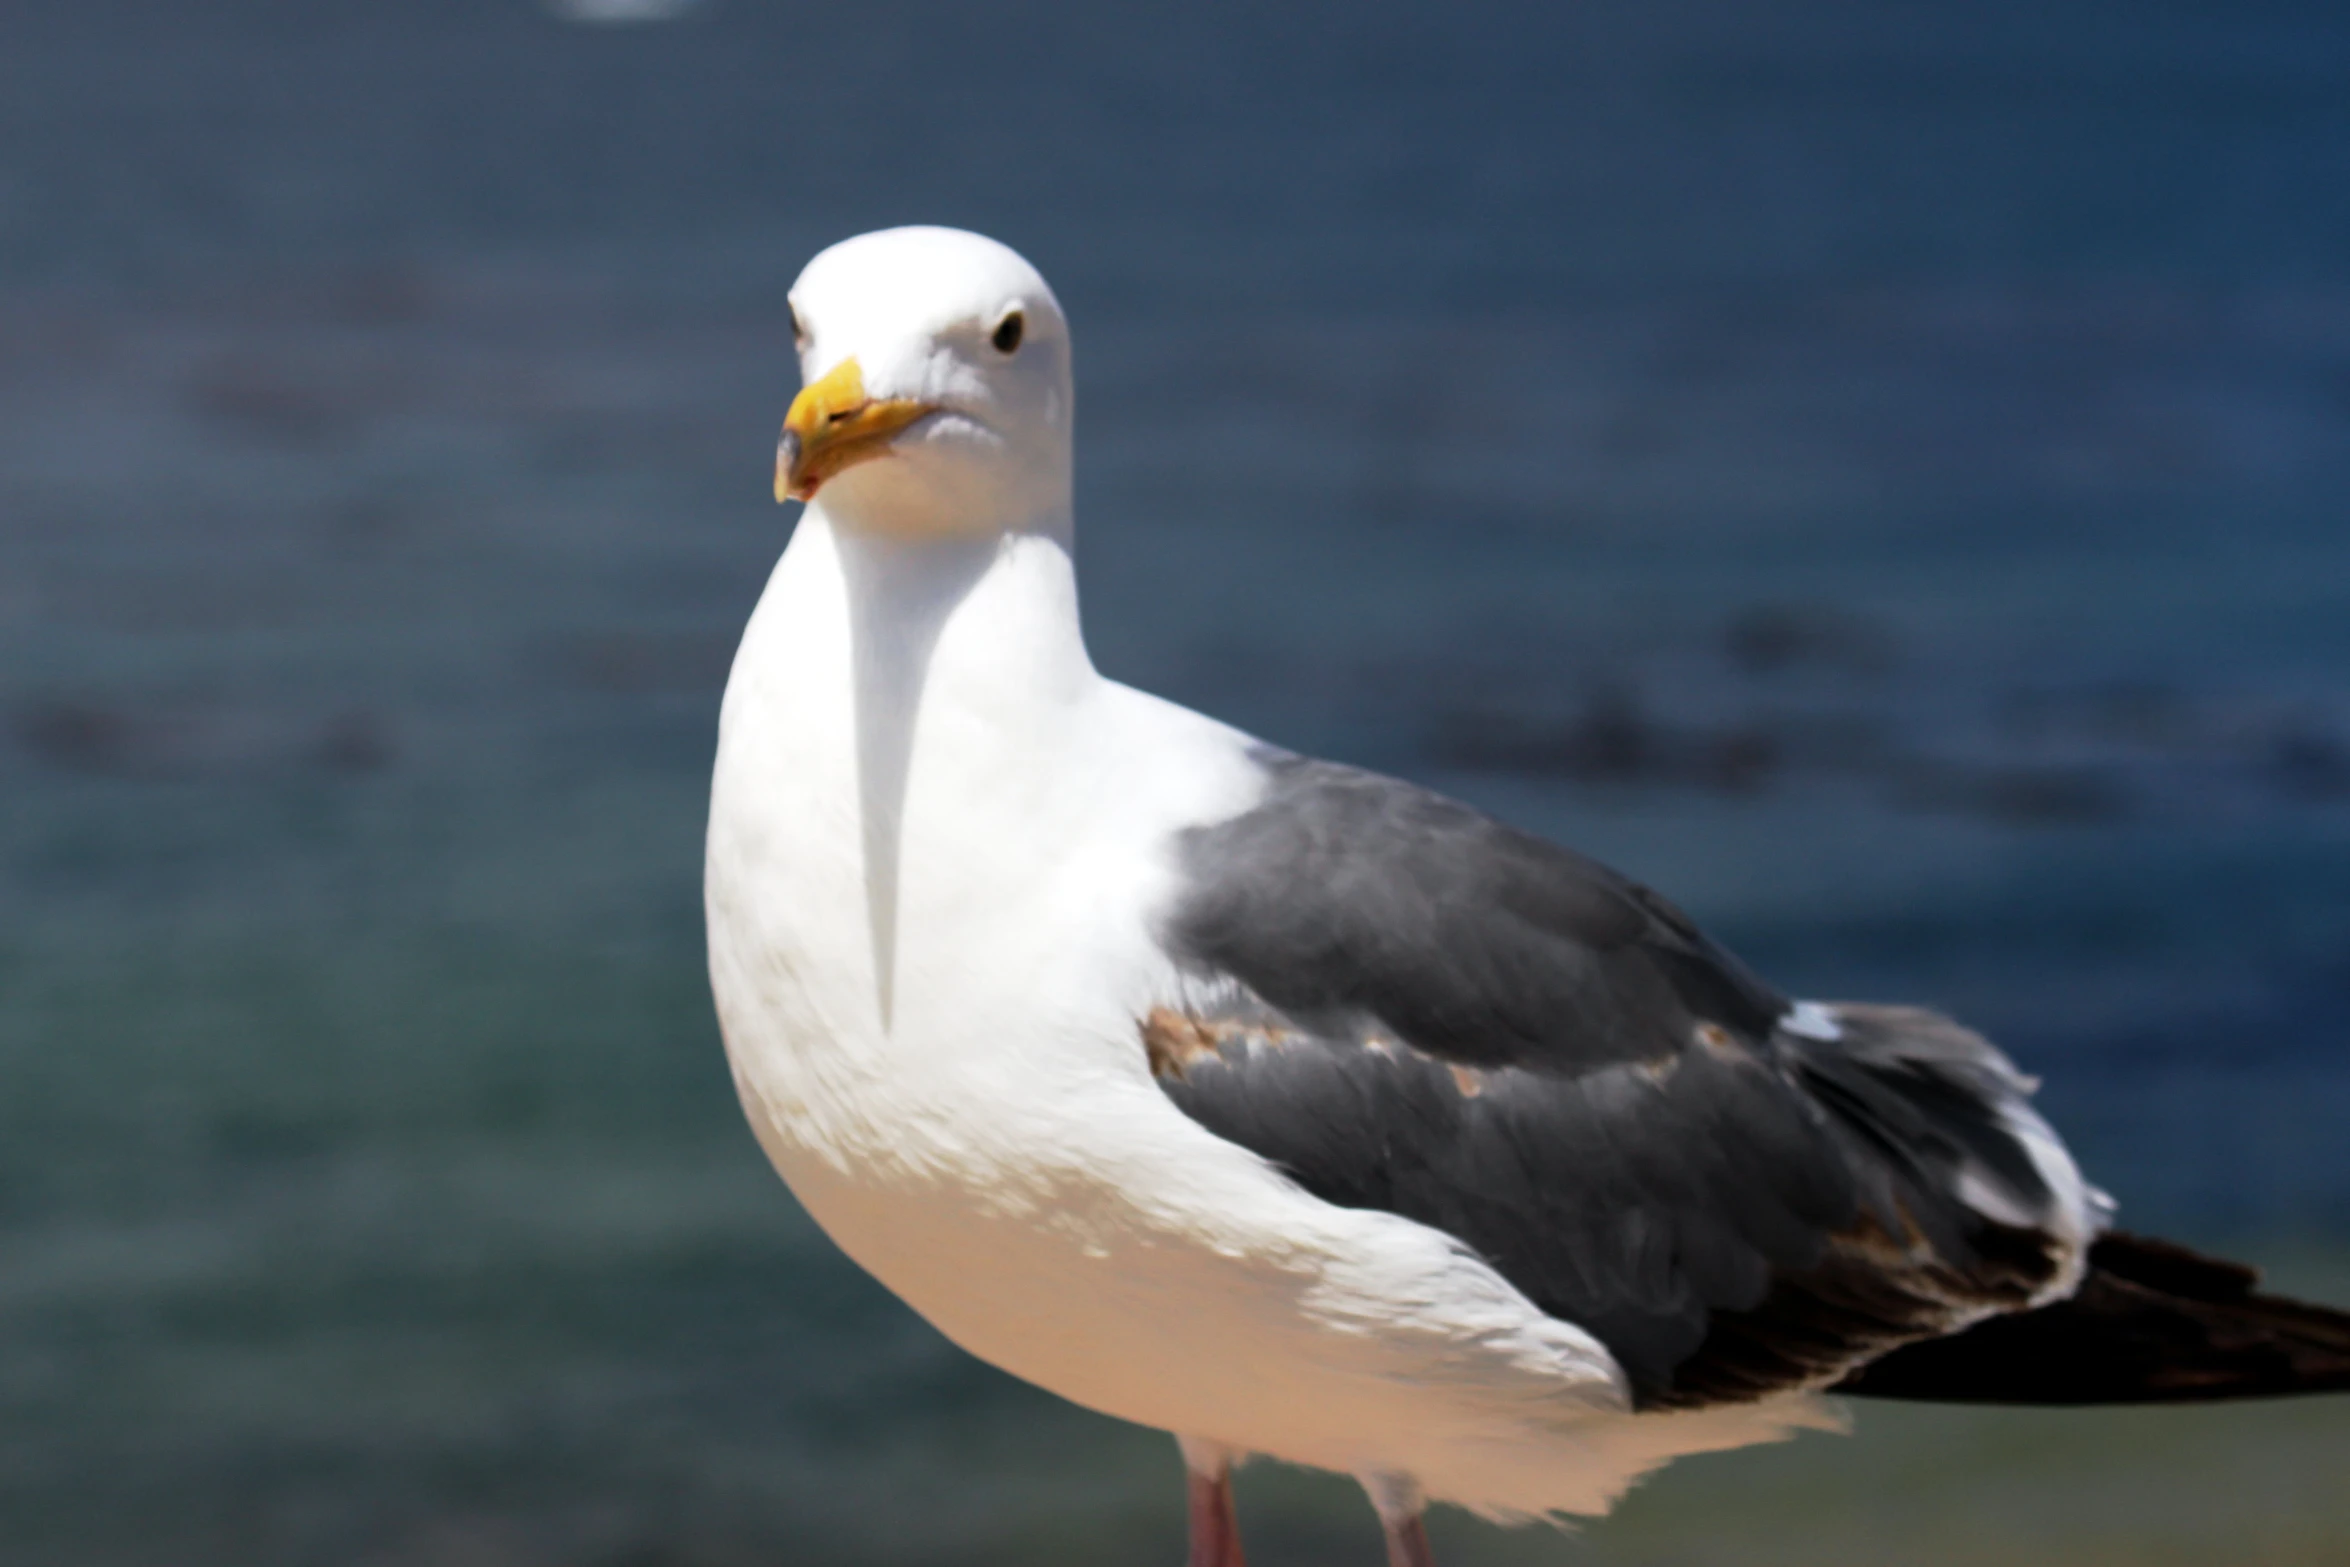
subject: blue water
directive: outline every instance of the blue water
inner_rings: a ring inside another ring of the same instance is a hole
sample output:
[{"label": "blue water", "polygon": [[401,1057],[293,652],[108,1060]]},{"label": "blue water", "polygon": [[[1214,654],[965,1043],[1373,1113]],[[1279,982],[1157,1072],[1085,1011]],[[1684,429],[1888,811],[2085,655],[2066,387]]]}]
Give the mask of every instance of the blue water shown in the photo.
[{"label": "blue water", "polygon": [[[0,1561],[33,1563],[1086,1562],[1175,1550],[1174,1485],[1158,1441],[1063,1409],[959,1358],[828,1250],[761,1165],[732,1103],[699,972],[698,835],[716,700],[734,636],[790,526],[766,497],[772,432],[793,387],[782,289],[816,247],[897,220],[968,223],[1018,244],[1054,279],[1079,334],[1082,573],[1103,667],[1284,742],[1424,778],[1600,854],[1665,889],[1793,990],[1943,1004],[2002,1038],[2131,1222],[2276,1260],[2339,1294],[2350,1183],[2350,18],[2321,5],[1578,5],[1570,7],[791,7],[713,0],[657,27],[578,27],[523,3],[96,3],[0,12]],[[2112,1484],[2111,1526],[2081,1557],[2194,1561],[2338,1561],[2350,1521],[2320,1497],[2350,1428],[2304,1411],[2295,1425],[2202,1426]],[[2040,1506],[2032,1477],[2097,1495],[2086,1443],[1893,1418],[1882,1446],[1798,1447],[1665,1497],[1737,1512],[1756,1561],[1772,1514],[1734,1475],[1841,1486],[1804,1517],[1802,1560],[1884,1561],[1871,1499],[2025,1450],[1943,1534],[1955,1560],[2018,1558],[1989,1522]],[[1715,1561],[1661,1501],[1578,1544],[1461,1532],[1459,1561]],[[1372,1548],[1343,1494],[1273,1477],[1253,1513],[1265,1561],[1355,1561]],[[2232,1463],[2263,1477],[2166,1513],[2146,1500]]]}]

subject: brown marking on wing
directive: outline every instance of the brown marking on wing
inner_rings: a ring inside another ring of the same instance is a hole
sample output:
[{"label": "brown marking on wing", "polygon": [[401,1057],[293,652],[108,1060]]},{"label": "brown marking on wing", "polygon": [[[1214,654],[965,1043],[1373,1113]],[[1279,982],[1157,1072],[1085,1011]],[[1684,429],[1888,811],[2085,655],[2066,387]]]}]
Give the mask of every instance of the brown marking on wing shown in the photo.
[{"label": "brown marking on wing", "polygon": [[1701,1021],[1695,1027],[1695,1037],[1699,1044],[1717,1058],[1729,1061],[1745,1059],[1747,1052],[1729,1031],[1718,1024],[1708,1021]]},{"label": "brown marking on wing", "polygon": [[1140,1024],[1140,1032],[1153,1077],[1163,1080],[1182,1077],[1191,1065],[1216,1053],[1216,1036],[1201,1020],[1170,1007],[1154,1007]]},{"label": "brown marking on wing", "polygon": [[1484,1091],[1484,1074],[1471,1067],[1455,1064],[1449,1067],[1452,1083],[1463,1098],[1478,1098]]},{"label": "brown marking on wing", "polygon": [[1195,1064],[1233,1048],[1246,1052],[1288,1045],[1298,1037],[1293,1030],[1269,1022],[1239,1018],[1205,1018],[1173,1007],[1157,1006],[1138,1025],[1153,1074],[1158,1079],[1181,1078]]}]

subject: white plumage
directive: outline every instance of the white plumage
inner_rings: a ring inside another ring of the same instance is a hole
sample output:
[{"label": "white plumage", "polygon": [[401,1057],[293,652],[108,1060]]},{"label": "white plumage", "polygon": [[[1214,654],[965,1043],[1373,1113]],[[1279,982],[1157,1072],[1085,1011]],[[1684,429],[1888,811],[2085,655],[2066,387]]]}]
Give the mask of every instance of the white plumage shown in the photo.
[{"label": "white plumage", "polygon": [[[1170,954],[1163,929],[1183,874],[1174,849],[1184,829],[1239,817],[1268,787],[1248,736],[1098,676],[1085,654],[1071,556],[1068,330],[1045,282],[1010,250],[968,233],[910,228],[849,240],[815,259],[792,292],[807,382],[780,453],[779,492],[815,493],[749,625],[726,693],[707,843],[711,977],[735,1078],[758,1139],[799,1200],[843,1249],[966,1350],[1085,1406],[1182,1435],[1194,1470],[1195,1532],[1232,1455],[1254,1452],[1365,1477],[1402,1561],[1426,1549],[1415,1518],[1423,1494],[1501,1517],[1599,1512],[1641,1471],[1676,1455],[1767,1439],[1833,1418],[1807,1391],[1689,1411],[1635,1414],[1624,1371],[1595,1335],[1544,1310],[1450,1234],[1387,1211],[1334,1205],[1176,1107],[1155,1077],[1136,1027],[1197,985]],[[2095,1218],[2053,1137],[2038,1152],[2069,1185],[2070,1282]],[[1838,1037],[1835,1016],[1808,1003],[1788,1026],[1814,1040]],[[1221,1542],[1195,1540],[1195,1561],[1238,1560]]]}]

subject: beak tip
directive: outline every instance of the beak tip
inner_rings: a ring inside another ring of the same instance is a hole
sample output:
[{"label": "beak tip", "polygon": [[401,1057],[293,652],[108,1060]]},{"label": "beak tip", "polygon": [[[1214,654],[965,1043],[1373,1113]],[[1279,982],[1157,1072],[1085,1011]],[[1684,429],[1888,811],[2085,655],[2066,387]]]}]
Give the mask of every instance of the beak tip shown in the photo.
[{"label": "beak tip", "polygon": [[801,459],[802,444],[797,432],[785,430],[777,445],[774,485],[774,496],[777,503],[781,504],[789,500],[806,498],[797,494],[796,478]]}]

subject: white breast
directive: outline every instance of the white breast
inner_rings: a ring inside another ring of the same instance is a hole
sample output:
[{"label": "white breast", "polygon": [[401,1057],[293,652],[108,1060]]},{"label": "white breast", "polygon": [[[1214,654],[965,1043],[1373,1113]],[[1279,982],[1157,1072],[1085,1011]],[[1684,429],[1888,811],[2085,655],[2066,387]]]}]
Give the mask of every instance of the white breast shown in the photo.
[{"label": "white breast", "polygon": [[1179,1114],[1153,1084],[1135,1023],[1178,985],[1151,927],[1173,890],[1173,834],[1246,808],[1259,786],[1244,736],[1097,677],[1082,656],[1065,553],[1042,541],[1016,541],[933,580],[908,560],[859,560],[812,508],[750,625],[726,695],[710,824],[706,883],[712,981],[737,1086],[760,1142],[801,1201],[841,1247],[959,1344],[1006,1369],[1106,1413],[1332,1469],[1416,1474],[1430,1494],[1499,1514],[1598,1510],[1635,1474],[1672,1454],[1760,1439],[1807,1418],[1807,1406],[1765,1405],[1701,1416],[1625,1417],[1621,1376],[1596,1340],[1539,1312],[1499,1276],[1434,1231],[1388,1214],[1334,1209]]}]

